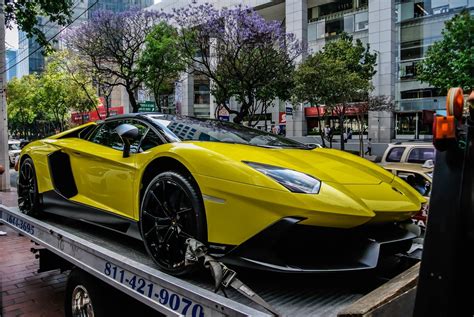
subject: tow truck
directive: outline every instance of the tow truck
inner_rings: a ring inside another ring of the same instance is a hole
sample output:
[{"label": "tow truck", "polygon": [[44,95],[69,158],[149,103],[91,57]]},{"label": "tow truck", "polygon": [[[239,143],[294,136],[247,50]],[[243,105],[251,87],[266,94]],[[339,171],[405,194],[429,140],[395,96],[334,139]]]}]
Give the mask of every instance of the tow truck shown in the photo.
[{"label": "tow truck", "polygon": [[[435,119],[435,145],[438,150],[437,155],[430,210],[418,290],[416,289],[419,269],[417,252],[401,255],[396,259],[397,269],[388,276],[379,272],[359,274],[339,273],[335,275],[301,276],[256,272],[235,272],[206,254],[198,241],[188,241],[189,260],[201,260],[211,273],[212,279],[205,270],[190,277],[177,278],[159,271],[147,255],[142,245],[135,240],[92,226],[55,216],[39,219],[22,214],[18,209],[0,205],[0,220],[35,243],[31,250],[40,260],[39,272],[57,269],[70,271],[66,291],[65,311],[67,316],[105,316],[111,299],[104,295],[111,289],[133,299],[159,313],[169,316],[327,316],[331,315],[346,316],[403,316],[412,315],[414,306],[416,316],[448,315],[448,308],[456,302],[454,296],[466,296],[455,287],[474,281],[473,275],[468,268],[472,255],[464,264],[460,257],[460,247],[472,247],[473,231],[472,203],[474,104],[470,110],[470,116],[462,125],[462,115],[458,115],[463,92],[458,91],[455,98],[448,98],[448,116]],[[456,259],[463,271],[458,271],[453,263]],[[469,310],[467,304],[458,309],[463,313]],[[461,280],[459,273],[466,273],[467,279]],[[454,208],[454,214],[446,213],[446,209]],[[393,278],[395,272],[402,272]]]},{"label": "tow truck", "polygon": [[[288,276],[271,273],[244,271],[237,276],[235,271],[222,272],[220,280],[209,276],[208,271],[204,270],[190,277],[177,278],[158,270],[139,241],[116,234],[87,224],[70,221],[58,216],[48,215],[47,219],[38,219],[23,214],[15,207],[6,207],[0,204],[0,220],[33,242],[31,251],[39,258],[39,272],[59,269],[66,271],[70,270],[67,285],[65,307],[66,316],[84,316],[75,313],[80,310],[88,312],[88,305],[94,305],[94,316],[100,316],[97,312],[107,311],[107,306],[112,304],[103,294],[110,294],[112,289],[132,298],[158,312],[167,316],[320,316],[337,315],[348,308],[388,280],[387,276],[372,274],[342,274],[322,276],[292,275]],[[397,263],[397,268],[390,272],[390,277],[417,262],[417,258],[403,257],[403,264]],[[402,277],[403,284],[412,283],[417,272],[412,269],[413,273],[409,278]],[[213,269],[213,274],[219,275],[219,269]],[[399,291],[398,287],[391,292],[396,295]]]}]

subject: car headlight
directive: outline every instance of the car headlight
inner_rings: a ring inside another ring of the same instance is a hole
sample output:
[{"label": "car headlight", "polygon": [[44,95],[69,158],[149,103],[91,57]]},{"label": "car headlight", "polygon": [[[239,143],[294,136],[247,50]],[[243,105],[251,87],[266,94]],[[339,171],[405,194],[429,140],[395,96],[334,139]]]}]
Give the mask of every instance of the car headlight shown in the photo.
[{"label": "car headlight", "polygon": [[307,174],[292,170],[281,167],[274,166],[258,163],[244,161],[247,165],[268,176],[273,179],[292,192],[299,193],[315,194],[319,193],[321,185],[321,181]]}]

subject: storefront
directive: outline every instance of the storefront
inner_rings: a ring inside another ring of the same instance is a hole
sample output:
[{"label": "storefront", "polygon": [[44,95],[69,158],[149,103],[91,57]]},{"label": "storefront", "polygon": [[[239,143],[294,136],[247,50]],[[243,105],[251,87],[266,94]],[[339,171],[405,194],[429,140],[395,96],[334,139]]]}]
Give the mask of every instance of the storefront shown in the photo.
[{"label": "storefront", "polygon": [[[331,127],[336,133],[340,133],[340,126],[338,113],[335,111],[328,111],[326,107],[320,105],[318,114],[318,107],[309,107],[305,108],[305,115],[307,123],[307,127],[308,135],[315,135],[319,134],[319,122],[321,122],[321,130],[325,127]],[[368,115],[366,111],[364,113],[363,107],[349,106],[345,108],[344,123],[344,128],[351,131],[356,134],[362,133],[367,133],[367,129]],[[360,127],[359,120],[362,125],[362,130]]]},{"label": "storefront", "polygon": [[397,139],[428,139],[432,137],[432,129],[433,117],[436,111],[428,110],[425,110],[417,112],[400,112],[395,114],[396,125],[395,126]]}]

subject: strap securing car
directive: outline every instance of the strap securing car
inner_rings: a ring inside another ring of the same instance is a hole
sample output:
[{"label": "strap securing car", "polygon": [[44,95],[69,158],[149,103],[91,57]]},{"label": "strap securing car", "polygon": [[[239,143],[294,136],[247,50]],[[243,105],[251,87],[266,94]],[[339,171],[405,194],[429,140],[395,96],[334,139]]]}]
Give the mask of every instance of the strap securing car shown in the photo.
[{"label": "strap securing car", "polygon": [[186,240],[187,248],[185,256],[185,261],[186,265],[202,261],[204,267],[210,269],[214,282],[214,291],[216,292],[223,288],[222,287],[226,288],[231,287],[255,303],[263,307],[276,316],[280,316],[280,314],[269,304],[249,287],[236,277],[237,275],[236,271],[229,268],[221,262],[207,254],[207,249],[205,245],[195,239],[189,238]]}]

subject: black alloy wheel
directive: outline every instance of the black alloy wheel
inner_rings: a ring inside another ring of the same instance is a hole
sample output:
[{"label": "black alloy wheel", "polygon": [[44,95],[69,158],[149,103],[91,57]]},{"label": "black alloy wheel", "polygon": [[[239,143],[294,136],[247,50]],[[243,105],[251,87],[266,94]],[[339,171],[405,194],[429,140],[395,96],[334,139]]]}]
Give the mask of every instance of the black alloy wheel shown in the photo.
[{"label": "black alloy wheel", "polygon": [[21,164],[18,177],[18,204],[20,211],[26,214],[34,216],[37,215],[40,209],[40,196],[38,192],[38,188],[33,160],[30,158],[26,158]]},{"label": "black alloy wheel", "polygon": [[186,239],[194,238],[201,242],[206,243],[207,237],[203,203],[197,187],[185,176],[177,172],[163,172],[156,176],[150,183],[144,193],[140,213],[140,229],[147,251],[162,270],[174,275],[182,275],[190,272],[195,269],[195,265],[185,265]]}]

